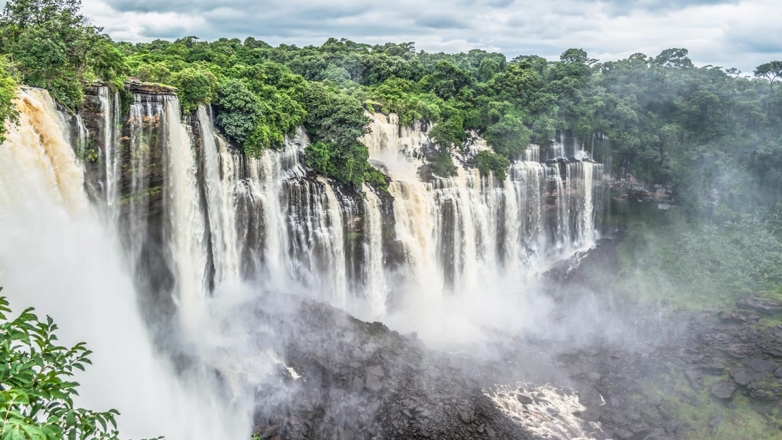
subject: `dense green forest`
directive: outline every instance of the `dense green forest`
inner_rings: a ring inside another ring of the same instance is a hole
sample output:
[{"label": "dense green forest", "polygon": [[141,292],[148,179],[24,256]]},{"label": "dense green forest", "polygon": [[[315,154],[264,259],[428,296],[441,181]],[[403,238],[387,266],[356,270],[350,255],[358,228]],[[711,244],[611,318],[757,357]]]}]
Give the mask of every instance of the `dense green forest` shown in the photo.
[{"label": "dense green forest", "polygon": [[[622,60],[601,62],[580,49],[566,49],[557,62],[531,55],[508,59],[505,55],[478,50],[455,54],[418,52],[412,42],[370,45],[332,38],[319,46],[272,46],[255,38],[202,41],[194,36],[135,44],[113,41],[80,15],[80,0],[13,0],[6,4],[0,22],[0,117],[14,119],[12,100],[18,83],[45,88],[65,107],[76,110],[83,98],[83,86],[100,80],[122,94],[124,81],[131,77],[176,87],[183,113],[193,112],[199,105],[213,105],[216,123],[227,137],[250,156],[281,147],[286,134],[303,125],[314,141],[306,150],[306,162],[316,172],[355,187],[368,180],[384,186],[386,177],[369,165],[367,147],[356,140],[369,129],[366,111],[396,112],[404,125],[420,119],[432,124],[433,147],[427,153],[427,173],[446,177],[456,171],[450,152],[461,147],[470,129],[482,135],[493,149],[471,159],[482,174],[493,172],[503,179],[511,160],[517,159],[530,143],[546,146],[560,131],[588,143],[607,138],[595,152],[597,161],[611,162],[614,174],[629,174],[646,183],[671,185],[684,222],[708,219],[714,225],[746,231],[761,228],[760,236],[778,241],[782,227],[782,93],[776,83],[782,75],[782,62],[774,61],[759,66],[750,74],[715,66],[694,67],[686,49],[671,48],[653,57],[638,53]],[[750,252],[750,247],[728,240],[727,253]],[[727,260],[713,271],[726,274]],[[663,236],[680,237],[680,233],[667,231]],[[687,267],[672,263],[671,267],[682,271]]]},{"label": "dense green forest", "polygon": [[[769,212],[777,210],[782,186],[782,96],[772,87],[782,72],[782,62],[771,62],[758,67],[754,79],[734,70],[714,66],[694,67],[685,49],[668,49],[655,56],[636,54],[619,61],[599,62],[580,49],[567,49],[555,63],[534,55],[508,59],[502,54],[476,50],[455,54],[417,52],[413,43],[370,45],[332,38],[320,46],[273,46],[252,37],[204,42],[191,35],[172,41],[157,40],[147,43],[115,42],[81,17],[79,0],[15,0],[6,4],[0,23],[0,51],[2,55],[3,117],[13,116],[8,105],[15,82],[48,89],[59,102],[74,110],[83,98],[83,84],[100,80],[118,89],[128,77],[177,87],[183,112],[192,112],[198,105],[211,104],[216,108],[216,122],[229,138],[253,156],[282,145],[285,134],[304,124],[314,141],[307,151],[308,164],[319,173],[356,186],[366,178],[382,178],[369,172],[366,147],[355,140],[367,131],[366,110],[398,113],[403,124],[421,120],[436,124],[431,134],[436,144],[427,157],[432,172],[443,177],[455,172],[450,151],[460,147],[468,129],[482,134],[494,151],[476,159],[482,171],[504,173],[509,161],[519,157],[529,143],[548,144],[560,130],[587,142],[601,135],[610,138],[610,151],[597,151],[598,160],[612,159],[615,172],[628,172],[646,182],[673,185],[680,200],[695,214],[706,207],[710,191],[719,188],[729,204],[734,196],[745,210],[748,204]],[[761,184],[766,191],[754,191]]]}]

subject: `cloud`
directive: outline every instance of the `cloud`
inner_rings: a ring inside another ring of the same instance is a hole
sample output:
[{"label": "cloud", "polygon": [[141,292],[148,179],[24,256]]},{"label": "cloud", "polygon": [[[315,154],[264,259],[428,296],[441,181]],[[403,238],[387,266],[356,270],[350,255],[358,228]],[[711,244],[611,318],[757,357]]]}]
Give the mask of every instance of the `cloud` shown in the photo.
[{"label": "cloud", "polygon": [[319,45],[330,37],[345,38],[372,44],[390,42],[415,41],[417,48],[429,51],[463,51],[476,48],[503,52],[510,58],[520,54],[536,54],[555,60],[563,50],[573,47],[583,48],[600,60],[613,60],[639,52],[654,55],[669,47],[687,47],[695,64],[735,67],[747,72],[760,63],[782,58],[782,26],[778,21],[778,0],[648,0],[634,1],[612,0],[467,0],[443,1],[397,0],[391,3],[369,2],[365,0],[267,0],[261,3],[250,0],[207,1],[203,0],[84,0],[84,14],[117,40],[138,41],[194,35],[203,39],[255,37],[273,44]]}]

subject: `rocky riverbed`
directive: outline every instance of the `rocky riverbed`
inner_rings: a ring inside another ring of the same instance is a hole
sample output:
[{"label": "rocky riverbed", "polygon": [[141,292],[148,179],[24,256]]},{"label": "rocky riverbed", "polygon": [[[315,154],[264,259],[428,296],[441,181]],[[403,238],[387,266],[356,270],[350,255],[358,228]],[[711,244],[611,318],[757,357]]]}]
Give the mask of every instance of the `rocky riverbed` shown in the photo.
[{"label": "rocky riverbed", "polygon": [[[274,381],[257,387],[255,423],[259,439],[495,439],[574,438],[654,440],[716,438],[782,438],[782,324],[782,304],[759,294],[740,299],[734,306],[719,310],[676,311],[659,304],[642,304],[597,296],[610,319],[621,323],[625,337],[594,336],[582,341],[542,336],[497,334],[492,343],[456,352],[443,352],[428,347],[413,334],[402,335],[379,323],[365,323],[325,304],[270,294],[240,311],[258,325],[260,339],[273,339],[272,348],[283,357]],[[616,265],[614,242],[608,241],[574,266],[549,274],[551,294],[560,306],[552,315],[553,322],[572,320],[574,299],[585,288],[594,290],[582,273]]]}]

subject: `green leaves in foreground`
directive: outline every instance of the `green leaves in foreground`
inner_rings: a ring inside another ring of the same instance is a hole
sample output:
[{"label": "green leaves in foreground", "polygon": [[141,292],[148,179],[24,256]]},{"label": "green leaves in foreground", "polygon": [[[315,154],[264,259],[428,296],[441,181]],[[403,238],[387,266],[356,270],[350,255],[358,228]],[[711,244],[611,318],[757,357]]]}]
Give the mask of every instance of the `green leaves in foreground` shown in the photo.
[{"label": "green leaves in foreground", "polygon": [[77,395],[78,383],[72,381],[75,370],[84,370],[87,364],[91,364],[89,357],[91,353],[82,342],[70,348],[58,345],[55,333],[58,327],[49,316],[42,322],[33,312],[32,308],[25,309],[18,317],[10,319],[11,311],[6,297],[0,297],[0,416],[3,420],[0,429],[0,440],[118,439],[118,433],[115,418],[119,413],[115,410],[99,412],[74,407],[73,397]]}]

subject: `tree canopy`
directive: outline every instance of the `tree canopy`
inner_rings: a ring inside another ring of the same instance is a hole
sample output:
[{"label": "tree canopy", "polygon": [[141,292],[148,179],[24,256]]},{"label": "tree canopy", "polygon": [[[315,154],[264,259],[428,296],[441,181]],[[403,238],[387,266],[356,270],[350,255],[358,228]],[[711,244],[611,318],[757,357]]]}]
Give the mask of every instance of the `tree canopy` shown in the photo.
[{"label": "tree canopy", "polygon": [[[736,169],[750,201],[769,211],[778,210],[782,179],[775,163],[781,163],[782,98],[774,94],[773,85],[782,75],[782,61],[772,61],[758,66],[752,79],[734,70],[711,66],[696,67],[685,48],[669,48],[654,56],[637,53],[623,60],[600,62],[580,48],[566,49],[556,62],[529,54],[509,60],[502,54],[478,50],[455,54],[418,52],[412,42],[371,45],[333,37],[319,46],[270,45],[253,37],[205,41],[193,36],[135,44],[111,41],[79,14],[80,0],[10,0],[0,18],[0,48],[6,73],[0,83],[12,91],[14,82],[48,88],[60,102],[74,109],[80,101],[83,83],[98,79],[118,87],[127,75],[177,87],[183,112],[192,112],[200,105],[213,105],[216,123],[229,139],[251,156],[270,148],[281,148],[286,136],[302,125],[312,137],[313,145],[306,151],[307,162],[316,172],[357,187],[370,175],[378,177],[367,162],[368,150],[357,139],[368,130],[364,112],[398,113],[402,125],[424,120],[432,128],[433,146],[424,153],[432,175],[449,177],[456,169],[450,153],[463,147],[467,132],[480,133],[500,160],[486,154],[472,163],[501,177],[508,162],[519,159],[530,142],[546,147],[560,132],[575,138],[617,174],[673,186],[679,199],[694,213],[706,207],[712,190],[735,185],[719,170]],[[3,116],[12,116],[12,106],[0,107]],[[9,93],[0,93],[0,104],[10,102]]]}]

